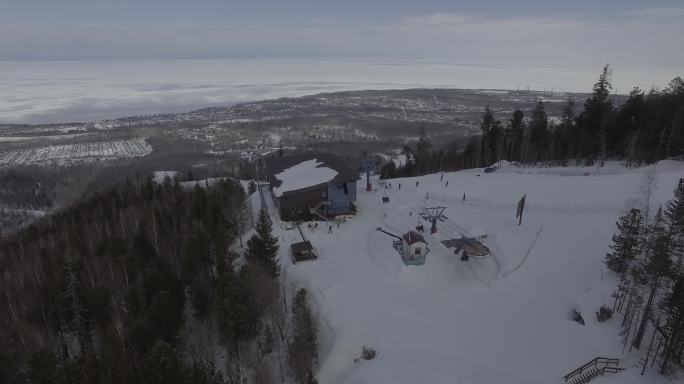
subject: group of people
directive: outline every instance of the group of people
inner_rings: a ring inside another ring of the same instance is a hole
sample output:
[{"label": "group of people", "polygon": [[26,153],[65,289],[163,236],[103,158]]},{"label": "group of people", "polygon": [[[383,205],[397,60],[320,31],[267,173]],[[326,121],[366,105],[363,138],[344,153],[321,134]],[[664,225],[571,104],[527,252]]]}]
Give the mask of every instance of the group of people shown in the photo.
[{"label": "group of people", "polygon": [[[318,230],[319,226],[319,223],[317,222],[309,222],[307,225],[307,226],[312,232]],[[328,225],[328,232],[326,233],[332,234],[333,229],[333,225],[329,224]],[[340,221],[337,221],[337,226],[339,229],[340,223]]]}]

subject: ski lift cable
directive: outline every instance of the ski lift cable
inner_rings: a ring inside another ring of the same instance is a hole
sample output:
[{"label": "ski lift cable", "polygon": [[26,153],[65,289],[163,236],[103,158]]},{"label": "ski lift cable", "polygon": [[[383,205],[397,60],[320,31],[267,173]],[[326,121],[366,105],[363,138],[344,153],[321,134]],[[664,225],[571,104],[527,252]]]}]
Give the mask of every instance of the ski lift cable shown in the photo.
[{"label": "ski lift cable", "polygon": [[[468,233],[462,228],[452,221],[446,217],[444,217],[447,224],[452,224],[447,226],[454,230],[463,236],[468,236]],[[408,203],[403,199],[397,195],[394,191],[389,192],[397,199],[403,203],[403,204],[409,208],[413,208],[413,205]],[[420,224],[422,217],[418,214]],[[442,232],[447,238],[449,235]],[[412,195],[416,196],[416,195],[409,191]],[[420,197],[419,200],[423,200]],[[439,232],[439,227],[438,230]]]},{"label": "ski lift cable", "polygon": [[[448,224],[451,224],[451,227],[463,236],[469,236],[468,232],[463,228],[459,225],[457,224],[447,217],[443,216],[445,220],[444,222]],[[406,191],[415,197],[424,204],[423,209],[425,209],[425,207],[429,205],[428,201],[420,197],[410,190],[406,188]],[[399,200],[404,201],[404,200],[398,197],[397,197]]]},{"label": "ski lift cable", "polygon": [[[445,222],[450,229],[454,229],[463,236],[468,236],[468,233],[456,223],[445,217]],[[479,274],[478,274],[470,263],[466,263],[468,267],[477,280],[479,280],[482,285],[486,287],[487,285]],[[409,208],[413,206],[407,203],[404,199],[400,198],[394,191],[390,191],[391,194]],[[446,233],[438,226],[437,230],[440,234],[448,238],[451,234]],[[416,195],[409,191],[408,192],[417,197]],[[419,198],[419,200],[426,201]]]}]

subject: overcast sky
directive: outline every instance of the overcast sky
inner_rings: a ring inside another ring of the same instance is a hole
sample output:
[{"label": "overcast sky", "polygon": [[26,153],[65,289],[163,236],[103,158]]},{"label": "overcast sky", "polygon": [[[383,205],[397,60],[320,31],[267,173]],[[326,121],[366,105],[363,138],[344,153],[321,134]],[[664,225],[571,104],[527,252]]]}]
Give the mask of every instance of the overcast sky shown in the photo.
[{"label": "overcast sky", "polygon": [[335,57],[440,62],[487,66],[532,65],[536,66],[597,67],[609,62],[616,68],[658,68],[680,72],[684,65],[684,1],[578,0],[560,2],[540,0],[478,0],[474,1],[436,0],[379,0],[248,0],[242,1],[218,0],[0,0],[0,60],[26,60],[174,58],[206,58]]}]

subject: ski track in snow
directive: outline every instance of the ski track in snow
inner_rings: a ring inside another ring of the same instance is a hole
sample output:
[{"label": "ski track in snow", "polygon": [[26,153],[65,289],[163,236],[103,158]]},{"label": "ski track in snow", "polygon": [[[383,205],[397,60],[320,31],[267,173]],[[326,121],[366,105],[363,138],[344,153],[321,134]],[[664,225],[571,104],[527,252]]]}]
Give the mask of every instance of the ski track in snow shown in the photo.
[{"label": "ski track in snow", "polygon": [[534,247],[538,239],[542,232],[543,228],[543,221],[542,224],[539,229],[530,246],[518,265],[517,265],[512,269],[508,271],[504,272],[504,273],[503,277],[507,277],[521,268],[526,261]]}]

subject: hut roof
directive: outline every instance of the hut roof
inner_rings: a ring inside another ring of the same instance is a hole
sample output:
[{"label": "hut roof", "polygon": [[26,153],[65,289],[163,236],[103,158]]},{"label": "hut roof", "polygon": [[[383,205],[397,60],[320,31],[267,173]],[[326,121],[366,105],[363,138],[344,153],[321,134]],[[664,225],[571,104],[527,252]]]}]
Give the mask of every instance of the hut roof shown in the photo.
[{"label": "hut roof", "polygon": [[302,241],[304,242],[300,242],[291,244],[292,253],[297,254],[301,252],[309,252],[313,249],[312,244],[308,241]]},{"label": "hut roof", "polygon": [[410,231],[402,235],[403,240],[408,244],[411,245],[418,242],[426,243],[426,242],[423,236],[415,231]]}]

